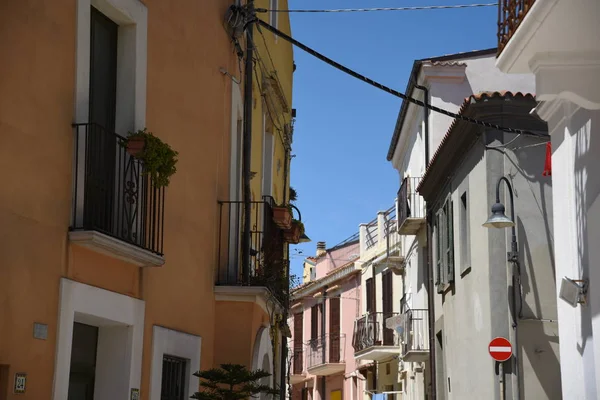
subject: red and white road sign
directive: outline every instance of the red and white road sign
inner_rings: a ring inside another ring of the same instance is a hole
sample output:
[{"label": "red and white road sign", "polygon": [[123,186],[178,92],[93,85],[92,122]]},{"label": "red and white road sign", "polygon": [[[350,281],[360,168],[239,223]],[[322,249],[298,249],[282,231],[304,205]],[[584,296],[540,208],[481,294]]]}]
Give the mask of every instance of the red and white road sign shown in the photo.
[{"label": "red and white road sign", "polygon": [[502,362],[508,360],[512,355],[512,346],[510,342],[506,339],[501,337],[496,337],[489,343],[488,350],[492,358],[497,361]]}]

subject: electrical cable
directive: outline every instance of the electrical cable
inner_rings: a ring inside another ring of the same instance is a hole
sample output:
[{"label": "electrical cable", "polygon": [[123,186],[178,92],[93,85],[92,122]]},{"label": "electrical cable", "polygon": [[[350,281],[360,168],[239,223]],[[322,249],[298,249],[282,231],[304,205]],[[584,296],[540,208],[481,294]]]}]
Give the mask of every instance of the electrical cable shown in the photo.
[{"label": "electrical cable", "polygon": [[390,88],[350,69],[338,63],[316,51],[261,20],[256,17],[253,21],[278,36],[303,50],[313,56],[343,72],[394,96],[417,105],[421,107],[425,107],[435,112],[477,125],[505,132],[547,138],[547,134],[540,133],[514,128],[506,127],[472,118],[443,109],[423,102],[398,91]]},{"label": "electrical cable", "polygon": [[354,12],[364,12],[387,11],[403,11],[426,10],[449,9],[459,9],[481,7],[497,6],[499,3],[482,3],[480,4],[448,5],[432,6],[395,7],[362,8],[344,9],[275,9],[255,8],[256,12],[266,13],[266,12],[289,13],[331,13]]},{"label": "electrical cable", "polygon": [[[265,104],[269,118],[271,122],[276,129],[278,133],[279,138],[285,149],[286,147],[286,143],[282,135],[284,131],[282,127],[276,123],[271,112],[271,109],[275,110],[275,105],[271,103],[271,105],[267,104],[271,98],[265,94],[261,86],[260,81],[255,67],[254,72],[261,96],[265,100]],[[254,61],[256,67],[257,60],[262,75],[265,76],[269,75],[267,72],[267,68],[258,51],[256,51]],[[274,111],[273,112],[278,123],[281,124],[282,123],[279,117],[279,114]],[[256,43],[252,40],[251,44],[254,49],[258,50]],[[283,123],[285,125],[285,119]],[[275,70],[276,77],[277,75]],[[265,44],[266,47],[266,41]]]}]

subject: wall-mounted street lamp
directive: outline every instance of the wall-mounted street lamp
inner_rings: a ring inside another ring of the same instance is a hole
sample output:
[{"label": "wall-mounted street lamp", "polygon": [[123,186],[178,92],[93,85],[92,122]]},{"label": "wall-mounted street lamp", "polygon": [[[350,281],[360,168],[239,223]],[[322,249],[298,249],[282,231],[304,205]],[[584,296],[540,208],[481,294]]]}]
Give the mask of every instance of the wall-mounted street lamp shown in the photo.
[{"label": "wall-mounted street lamp", "polygon": [[[511,185],[507,178],[503,176],[498,181],[496,189],[496,203],[491,207],[492,214],[483,225],[484,227],[491,228],[506,228],[510,227],[512,232],[511,248],[511,252],[508,253],[508,260],[514,262],[518,262],[518,252],[516,236],[514,205],[513,193]],[[506,184],[510,195],[511,218],[508,218],[505,214],[505,208],[504,204],[500,202],[500,185],[503,180]]]},{"label": "wall-mounted street lamp", "polygon": [[[515,355],[514,363],[513,388],[515,393],[514,400],[520,400],[520,392],[518,360],[519,353],[517,328],[519,315],[517,313],[517,293],[521,294],[520,271],[518,256],[518,250],[516,236],[514,205],[514,201],[512,187],[508,179],[503,176],[498,180],[496,190],[496,203],[491,207],[492,214],[483,225],[485,228],[497,228],[501,229],[510,227],[512,235],[511,246],[511,250],[508,254],[508,261],[512,262],[514,267],[513,274],[513,286],[512,290],[513,300],[512,306],[514,335],[513,340]],[[511,214],[511,218],[508,218],[505,213],[505,208],[504,204],[500,202],[500,186],[502,181],[506,182],[510,198]],[[504,379],[501,375],[500,379]]]}]

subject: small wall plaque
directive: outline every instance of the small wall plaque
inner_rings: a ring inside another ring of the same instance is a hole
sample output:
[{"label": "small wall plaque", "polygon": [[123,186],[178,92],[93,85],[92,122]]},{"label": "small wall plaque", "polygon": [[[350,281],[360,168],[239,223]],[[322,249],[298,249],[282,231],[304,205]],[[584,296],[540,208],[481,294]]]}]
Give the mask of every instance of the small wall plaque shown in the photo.
[{"label": "small wall plaque", "polygon": [[17,373],[15,374],[14,385],[14,394],[21,394],[25,393],[26,389],[26,373]]},{"label": "small wall plaque", "polygon": [[139,389],[133,388],[131,390],[131,400],[139,400]]},{"label": "small wall plaque", "polygon": [[34,323],[34,330],[33,334],[34,338],[44,340],[46,340],[48,335],[48,325],[46,324],[38,323]]}]

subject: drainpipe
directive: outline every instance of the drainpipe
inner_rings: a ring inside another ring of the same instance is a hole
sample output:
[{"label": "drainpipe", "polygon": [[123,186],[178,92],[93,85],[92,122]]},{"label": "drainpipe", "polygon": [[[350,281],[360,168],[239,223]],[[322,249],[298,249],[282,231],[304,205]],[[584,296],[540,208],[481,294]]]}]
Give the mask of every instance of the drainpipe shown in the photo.
[{"label": "drainpipe", "polygon": [[[327,285],[322,290],[323,303],[322,314],[322,326],[321,328],[322,340],[326,340],[325,337],[326,328],[325,330],[326,322],[326,297]],[[325,400],[327,398],[326,393],[326,378],[327,377],[323,376],[321,381],[321,385],[322,391],[321,400]],[[323,348],[322,352],[323,356],[322,360],[325,361],[326,351],[326,346],[324,345],[321,347]]]},{"label": "drainpipe", "polygon": [[[427,244],[427,251],[425,259],[425,279],[427,283],[428,291],[428,325],[429,343],[430,353],[429,364],[431,391],[431,399],[435,400],[437,395],[436,390],[435,346],[435,315],[434,311],[435,303],[435,288],[432,265],[433,256],[432,237],[432,216],[428,209],[427,212],[426,226]],[[428,107],[429,103],[429,91],[427,87],[415,83],[415,88],[422,90],[424,99],[424,130],[425,170],[428,166],[430,161],[429,146],[429,115],[430,111]]]},{"label": "drainpipe", "polygon": [[430,161],[429,154],[429,115],[430,111],[428,107],[429,103],[429,92],[427,87],[421,85],[415,84],[415,88],[419,89],[423,91],[425,108],[424,106],[424,129],[425,163],[425,167],[426,169]]},{"label": "drainpipe", "polygon": [[[287,343],[288,341],[286,336],[282,335],[281,349],[280,384],[280,399],[286,399],[287,370],[288,366],[287,364],[288,348]],[[289,277],[290,270],[289,261],[286,265],[286,270],[285,272],[287,277],[286,282],[286,297],[285,304],[283,304],[284,309],[283,316],[283,322],[287,324],[288,316],[288,311],[290,307],[290,302],[289,300],[290,296],[289,292],[290,280],[290,275]],[[289,246],[288,249],[289,252]]]},{"label": "drainpipe", "polygon": [[[243,144],[243,187],[244,209],[244,227],[242,241],[242,275],[243,283],[249,282],[250,252],[251,209],[251,188],[250,184],[251,174],[251,155],[253,95],[253,84],[252,80],[253,70],[253,56],[254,50],[252,46],[254,25],[248,24],[246,31],[246,55],[245,66],[244,89],[244,121]],[[248,0],[247,5],[249,10],[252,11],[254,0]]]},{"label": "drainpipe", "polygon": [[432,263],[433,259],[432,232],[432,223],[433,219],[432,214],[427,206],[426,230],[427,238],[427,248],[425,272],[425,279],[427,283],[428,291],[428,314],[429,319],[428,323],[429,345],[430,351],[429,364],[431,391],[431,399],[435,400],[437,395],[436,390],[436,376],[435,353],[435,315],[434,311],[435,299],[435,288]]}]

